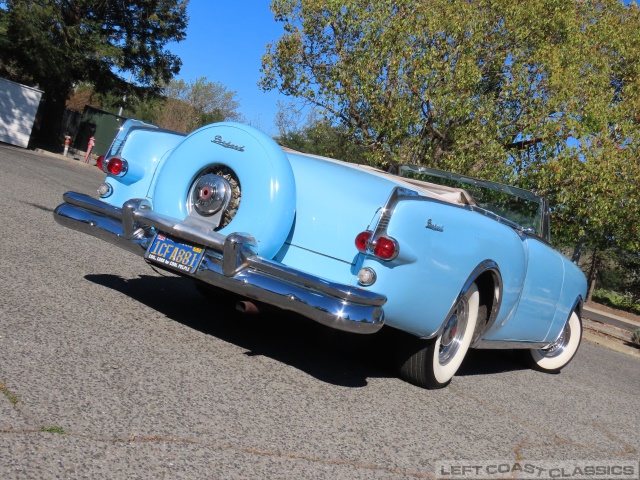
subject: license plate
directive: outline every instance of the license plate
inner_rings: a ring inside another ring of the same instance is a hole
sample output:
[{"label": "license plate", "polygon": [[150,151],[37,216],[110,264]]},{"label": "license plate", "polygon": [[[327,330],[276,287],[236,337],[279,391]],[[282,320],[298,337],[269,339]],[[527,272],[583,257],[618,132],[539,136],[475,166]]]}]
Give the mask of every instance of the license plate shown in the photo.
[{"label": "license plate", "polygon": [[188,273],[193,273],[197,268],[202,258],[204,252],[204,248],[188,244],[182,241],[178,241],[159,233],[155,238],[145,254],[145,258],[159,264],[181,271]]}]

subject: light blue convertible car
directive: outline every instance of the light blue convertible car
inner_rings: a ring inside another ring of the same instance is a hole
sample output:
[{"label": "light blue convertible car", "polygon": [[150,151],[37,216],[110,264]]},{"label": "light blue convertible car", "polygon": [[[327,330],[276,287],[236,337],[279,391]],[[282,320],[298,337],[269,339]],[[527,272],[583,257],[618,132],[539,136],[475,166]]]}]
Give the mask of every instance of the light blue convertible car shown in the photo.
[{"label": "light blue convertible car", "polygon": [[335,329],[364,334],[375,333],[385,325],[403,332],[398,354],[399,375],[414,384],[428,388],[446,387],[460,366],[469,348],[521,349],[534,368],[555,373],[569,363],[579,347],[582,331],[580,314],[587,283],[581,271],[550,246],[549,207],[544,199],[521,189],[416,166],[401,166],[396,174],[281,148],[269,137],[248,126],[235,123],[212,124],[185,136],[129,119],[118,134],[105,158],[98,163],[107,176],[98,191],[100,200],[70,191],[54,214],[57,223],[94,236],[144,257],[147,262],[195,280],[202,287],[220,289],[242,296],[239,309],[254,309],[266,304],[290,310]]}]

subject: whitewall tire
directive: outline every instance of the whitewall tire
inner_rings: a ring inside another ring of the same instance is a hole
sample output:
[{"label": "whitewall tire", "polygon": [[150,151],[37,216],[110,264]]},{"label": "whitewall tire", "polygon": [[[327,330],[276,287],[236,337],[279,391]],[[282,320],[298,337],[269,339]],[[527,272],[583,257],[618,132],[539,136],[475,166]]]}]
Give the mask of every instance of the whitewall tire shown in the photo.
[{"label": "whitewall tire", "polygon": [[408,381],[423,388],[432,389],[442,388],[448,385],[462,363],[471,343],[478,317],[479,306],[479,292],[474,282],[469,288],[458,300],[443,327],[442,331],[437,337],[427,340],[422,340],[410,350],[408,355],[403,356],[400,366],[400,375]]},{"label": "whitewall tire", "polygon": [[539,349],[529,350],[531,366],[538,370],[550,373],[555,373],[559,371],[569,363],[575,355],[579,347],[582,336],[582,325],[581,320],[577,313],[574,311],[569,318],[564,327],[558,339],[549,347],[545,349]]}]

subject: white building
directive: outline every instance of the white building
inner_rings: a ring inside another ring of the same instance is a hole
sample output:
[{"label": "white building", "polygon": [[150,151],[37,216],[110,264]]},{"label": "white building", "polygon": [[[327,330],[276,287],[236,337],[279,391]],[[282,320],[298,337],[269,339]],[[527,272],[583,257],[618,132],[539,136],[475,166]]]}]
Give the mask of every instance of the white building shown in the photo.
[{"label": "white building", "polygon": [[34,88],[26,86],[4,79],[0,78],[0,141],[25,148],[27,147],[40,101],[43,91]]}]

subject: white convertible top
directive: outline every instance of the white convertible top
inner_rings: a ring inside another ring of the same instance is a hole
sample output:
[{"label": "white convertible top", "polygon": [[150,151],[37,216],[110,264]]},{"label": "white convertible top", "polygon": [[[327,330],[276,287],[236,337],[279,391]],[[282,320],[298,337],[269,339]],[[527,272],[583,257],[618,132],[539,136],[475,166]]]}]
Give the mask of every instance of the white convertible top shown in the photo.
[{"label": "white convertible top", "polygon": [[449,203],[468,205],[478,205],[473,198],[465,189],[445,186],[411,178],[397,176],[371,166],[365,165],[354,165],[356,167],[382,174],[391,177],[393,181],[400,184],[404,184],[411,188],[416,189],[423,193]]},{"label": "white convertible top", "polygon": [[365,170],[373,174],[384,177],[398,184],[417,191],[435,199],[449,203],[467,205],[477,205],[477,203],[469,193],[465,189],[450,187],[410,178],[397,176],[368,165],[356,164],[318,155],[301,152],[285,147],[281,146],[282,150],[288,153],[293,153],[298,155],[305,156],[346,165],[351,167]]}]

